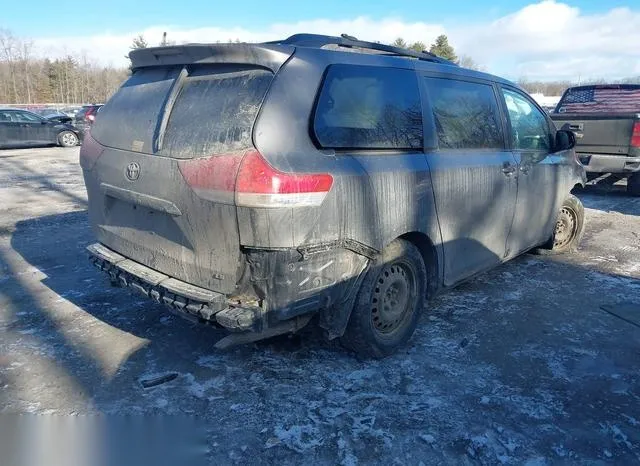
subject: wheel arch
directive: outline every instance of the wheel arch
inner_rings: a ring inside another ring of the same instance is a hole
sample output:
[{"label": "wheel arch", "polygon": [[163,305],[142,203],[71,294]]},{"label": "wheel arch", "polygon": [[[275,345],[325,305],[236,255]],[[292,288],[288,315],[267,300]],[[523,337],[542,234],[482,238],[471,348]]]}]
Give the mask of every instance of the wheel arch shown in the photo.
[{"label": "wheel arch", "polygon": [[427,276],[428,280],[427,287],[428,297],[432,296],[440,287],[439,260],[437,250],[432,240],[424,232],[414,231],[403,234],[398,238],[408,241],[418,248],[420,252],[427,270]]},{"label": "wheel arch", "polygon": [[[419,251],[426,267],[427,275],[427,298],[431,297],[439,290],[442,285],[440,266],[440,261],[437,248],[429,236],[423,232],[415,231],[402,234],[387,243],[389,244],[396,239],[401,239],[407,241],[415,246]],[[357,284],[348,302],[337,310],[322,313],[320,320],[320,327],[325,329],[327,338],[331,340],[337,337],[341,337],[344,333],[352,312],[355,305],[355,300],[361,286],[362,280],[369,269],[369,264],[357,280]],[[368,258],[372,261],[376,258],[373,256]]]}]

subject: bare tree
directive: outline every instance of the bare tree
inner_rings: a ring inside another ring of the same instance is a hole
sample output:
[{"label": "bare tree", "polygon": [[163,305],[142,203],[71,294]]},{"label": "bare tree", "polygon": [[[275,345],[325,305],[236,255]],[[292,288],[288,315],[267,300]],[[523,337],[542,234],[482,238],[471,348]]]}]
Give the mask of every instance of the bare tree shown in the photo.
[{"label": "bare tree", "polygon": [[32,42],[16,38],[5,30],[0,35],[0,103],[11,104],[46,103],[71,103],[103,102],[108,99],[127,76],[127,69],[100,66],[92,62],[85,51],[78,55],[68,54],[63,58],[53,60],[36,58]]},{"label": "bare tree", "polygon": [[145,38],[143,34],[140,34],[134,38],[130,47],[131,50],[139,49],[148,47],[148,43]]},{"label": "bare tree", "polygon": [[8,65],[9,74],[13,92],[13,101],[16,102],[19,100],[17,86],[17,79],[15,66],[16,56],[16,50],[15,39],[9,31],[0,28],[0,60],[6,61]]},{"label": "bare tree", "polygon": [[458,65],[465,68],[476,70],[483,71],[483,68],[471,57],[467,55],[460,55],[458,61]]},{"label": "bare tree", "polygon": [[31,53],[33,46],[33,42],[29,40],[16,40],[15,43],[19,65],[19,69],[24,72],[23,81],[25,89],[27,103],[32,103],[32,91],[31,60]]}]

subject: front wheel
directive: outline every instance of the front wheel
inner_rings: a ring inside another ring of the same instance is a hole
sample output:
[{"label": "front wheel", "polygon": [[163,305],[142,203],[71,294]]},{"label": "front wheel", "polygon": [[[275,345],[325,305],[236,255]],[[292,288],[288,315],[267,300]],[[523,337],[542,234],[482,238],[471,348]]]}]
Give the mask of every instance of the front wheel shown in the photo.
[{"label": "front wheel", "polygon": [[583,237],[585,227],[584,214],[584,208],[581,202],[577,197],[570,195],[563,203],[557,218],[553,234],[547,243],[541,247],[534,250],[535,253],[545,255],[559,254],[576,251]]},{"label": "front wheel", "polygon": [[345,333],[341,339],[343,345],[364,357],[382,358],[393,353],[410,339],[416,327],[425,300],[427,281],[426,267],[419,250],[410,242],[398,239],[387,246],[369,270],[362,284]]},{"label": "front wheel", "polygon": [[71,131],[62,131],[58,136],[58,142],[60,146],[65,147],[74,147],[78,145],[79,140],[76,134]]}]

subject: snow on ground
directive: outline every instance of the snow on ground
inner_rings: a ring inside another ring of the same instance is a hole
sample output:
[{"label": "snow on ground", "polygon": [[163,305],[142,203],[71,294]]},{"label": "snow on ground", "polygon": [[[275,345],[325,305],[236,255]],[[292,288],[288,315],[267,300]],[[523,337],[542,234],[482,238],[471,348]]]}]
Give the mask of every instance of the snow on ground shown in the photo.
[{"label": "snow on ground", "polygon": [[[208,458],[217,464],[255,464],[257,460],[279,464],[425,464],[434,463],[479,464],[609,462],[628,464],[640,461],[640,199],[590,188],[580,195],[587,208],[587,228],[582,249],[573,256],[551,258],[526,255],[483,275],[430,302],[409,348],[383,361],[361,361],[344,352],[337,344],[324,342],[312,328],[295,337],[286,337],[220,352],[212,348],[220,332],[184,321],[140,296],[109,286],[103,276],[87,262],[83,248],[93,240],[87,225],[86,199],[75,149],[50,148],[0,151],[0,387],[0,408],[3,412],[141,414],[184,414],[198,417],[207,428]],[[145,390],[140,381],[176,372],[175,380]],[[626,305],[626,321],[613,314]]]}]

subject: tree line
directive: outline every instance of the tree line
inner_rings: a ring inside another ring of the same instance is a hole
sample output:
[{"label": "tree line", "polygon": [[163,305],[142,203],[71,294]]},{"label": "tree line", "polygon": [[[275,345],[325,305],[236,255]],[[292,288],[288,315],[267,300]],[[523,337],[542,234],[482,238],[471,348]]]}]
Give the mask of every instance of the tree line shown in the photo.
[{"label": "tree line", "polygon": [[62,58],[52,59],[38,57],[32,41],[14,36],[9,30],[0,29],[0,104],[68,103],[72,104],[104,102],[116,91],[128,74],[128,69],[96,64],[86,53],[78,54],[70,54]]},{"label": "tree line", "polygon": [[[446,35],[439,35],[428,49],[423,42],[419,41],[409,44],[402,38],[397,38],[391,45],[421,52],[426,51],[451,61],[463,67],[478,70],[484,71],[483,67],[479,66],[472,58],[466,55],[457,55],[455,49],[449,43]],[[548,96],[561,96],[568,87],[578,85],[574,82],[566,81],[543,81],[529,80],[525,78],[520,78],[517,83],[529,93],[539,93]],[[607,80],[601,79],[593,80],[589,80],[579,83],[584,85],[593,84],[640,84],[640,76],[617,80]]]},{"label": "tree line", "polygon": [[[85,52],[78,54],[69,54],[64,57],[55,59],[41,58],[36,52],[33,41],[17,37],[7,30],[0,28],[0,104],[26,104],[67,103],[71,104],[104,102],[114,93],[130,73],[130,69],[101,65]],[[401,37],[395,40],[391,45],[418,51],[427,51],[467,68],[482,69],[471,57],[462,54],[458,55],[449,42],[446,35],[439,35],[428,48],[425,43],[418,41],[409,44]],[[530,93],[542,93],[546,95],[561,95],[565,89],[573,84],[567,81],[533,81],[522,79],[517,82]],[[131,49],[146,48],[149,44],[142,34],[132,39]],[[176,43],[168,40],[165,32],[158,45],[172,45]],[[640,83],[640,77],[617,81],[621,83]]]}]

